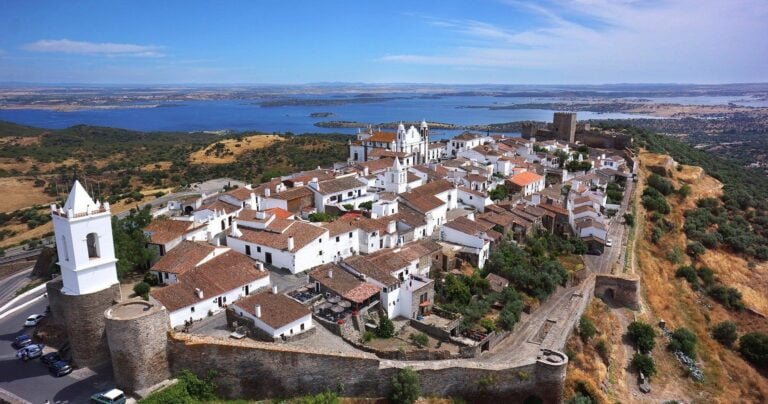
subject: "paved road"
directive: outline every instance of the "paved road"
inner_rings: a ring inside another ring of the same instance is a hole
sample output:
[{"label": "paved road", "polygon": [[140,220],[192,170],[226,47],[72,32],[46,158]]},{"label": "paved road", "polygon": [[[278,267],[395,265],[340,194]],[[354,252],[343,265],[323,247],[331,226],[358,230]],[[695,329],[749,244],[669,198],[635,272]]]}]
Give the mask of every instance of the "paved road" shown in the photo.
[{"label": "paved road", "polygon": [[[94,371],[90,369],[76,369],[72,374],[58,378],[51,376],[45,367],[36,358],[25,363],[15,358],[15,351],[11,346],[12,341],[17,335],[33,331],[22,326],[25,318],[34,313],[43,313],[48,301],[44,299],[0,320],[0,388],[8,391],[35,404],[44,402],[49,399],[51,403],[87,403],[90,395],[96,392],[107,390],[113,387],[112,372],[110,366]],[[46,352],[53,350],[46,347]]]},{"label": "paved road", "polygon": [[14,298],[17,290],[25,285],[30,280],[29,276],[33,268],[34,264],[27,269],[26,269],[16,274],[14,274],[0,281],[0,306],[2,306]]}]

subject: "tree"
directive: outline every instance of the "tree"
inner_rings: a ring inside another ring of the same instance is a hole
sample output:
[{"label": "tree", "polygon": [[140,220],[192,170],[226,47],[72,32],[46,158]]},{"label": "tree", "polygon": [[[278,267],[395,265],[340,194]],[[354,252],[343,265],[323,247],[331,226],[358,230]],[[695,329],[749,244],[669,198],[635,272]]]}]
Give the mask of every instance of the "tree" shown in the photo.
[{"label": "tree", "polygon": [[420,383],[418,374],[410,368],[406,367],[398,372],[391,380],[391,389],[389,397],[390,401],[396,404],[412,404],[417,400],[421,393]]},{"label": "tree", "polygon": [[719,342],[727,347],[731,347],[738,338],[736,324],[730,321],[723,321],[715,326],[712,331],[712,337]]},{"label": "tree", "polygon": [[505,199],[508,195],[508,191],[506,187],[504,186],[497,186],[497,187],[490,191],[489,194],[490,198],[495,201]]},{"label": "tree", "polygon": [[634,215],[631,213],[625,213],[623,216],[627,225],[631,227],[634,226]]},{"label": "tree", "polygon": [[118,219],[116,215],[112,217],[112,227],[114,244],[117,261],[117,266],[118,276],[121,278],[129,273],[147,265],[154,256],[154,252],[146,247],[148,239],[143,230],[151,221],[150,207],[148,206],[138,211],[132,209],[129,215],[122,219]]},{"label": "tree", "polygon": [[745,307],[741,299],[742,297],[741,293],[736,288],[728,287],[718,283],[709,288],[708,293],[710,297],[721,304],[728,309],[740,311]]},{"label": "tree", "polygon": [[691,266],[680,266],[676,271],[675,276],[678,278],[683,278],[687,280],[690,284],[692,288],[696,289],[698,286],[698,277],[695,268]]},{"label": "tree", "polygon": [[639,353],[635,353],[631,361],[632,368],[648,377],[653,376],[656,372],[655,364],[651,356]]},{"label": "tree", "polygon": [[706,252],[706,250],[704,246],[699,242],[698,241],[694,241],[694,242],[688,244],[686,250],[687,254],[691,256],[694,260],[695,259]]},{"label": "tree", "polygon": [[392,321],[385,315],[381,317],[379,324],[377,328],[376,333],[379,338],[391,338],[394,334],[394,325]]},{"label": "tree", "polygon": [[579,334],[583,341],[586,342],[590,339],[596,334],[597,330],[594,324],[590,319],[585,316],[582,316],[579,321],[579,326],[578,328]]},{"label": "tree", "polygon": [[145,282],[141,282],[137,283],[133,288],[134,293],[138,296],[141,296],[144,300],[148,300],[148,294],[151,288],[149,284]]},{"label": "tree", "polygon": [[687,328],[682,327],[677,329],[672,333],[668,347],[672,351],[680,351],[692,359],[696,359],[696,354],[697,338],[695,334]]},{"label": "tree", "polygon": [[464,305],[468,303],[471,297],[471,292],[469,286],[463,282],[456,276],[452,274],[448,274],[445,278],[443,284],[443,293],[446,299],[450,302],[456,304]]},{"label": "tree", "polygon": [[760,332],[751,332],[743,335],[739,340],[739,351],[742,355],[746,359],[755,365],[762,368],[768,368],[768,335]]},{"label": "tree", "polygon": [[677,190],[678,196],[679,194],[680,199],[684,199],[691,195],[692,191],[692,189],[689,184],[684,184]]},{"label": "tree", "polygon": [[641,352],[646,353],[650,352],[655,346],[655,334],[653,329],[649,324],[638,321],[633,321],[628,327],[628,335],[635,345]]}]

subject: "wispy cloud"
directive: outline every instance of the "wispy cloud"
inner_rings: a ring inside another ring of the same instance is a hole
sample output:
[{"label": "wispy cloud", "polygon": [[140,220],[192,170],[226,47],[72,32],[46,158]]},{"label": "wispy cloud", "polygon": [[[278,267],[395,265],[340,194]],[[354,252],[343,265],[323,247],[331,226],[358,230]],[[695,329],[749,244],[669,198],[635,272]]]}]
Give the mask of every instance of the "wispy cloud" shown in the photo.
[{"label": "wispy cloud", "polygon": [[708,77],[730,75],[735,78],[762,75],[754,69],[768,62],[768,38],[765,34],[765,22],[768,17],[768,3],[763,0],[734,0],[727,2],[711,0],[554,0],[533,3],[515,0],[502,0],[511,13],[518,13],[538,23],[523,28],[513,25],[497,24],[471,19],[446,19],[426,17],[429,24],[452,37],[454,46],[440,49],[437,53],[395,53],[382,56],[381,60],[393,63],[451,66],[537,69],[553,72],[552,76],[594,82],[632,79],[636,77],[675,80],[704,80]]},{"label": "wispy cloud", "polygon": [[97,42],[75,41],[67,39],[56,39],[58,40],[45,39],[23,45],[23,49],[33,52],[58,53],[102,56],[157,57],[166,56],[162,52],[162,47],[154,45],[143,45],[103,42]]}]

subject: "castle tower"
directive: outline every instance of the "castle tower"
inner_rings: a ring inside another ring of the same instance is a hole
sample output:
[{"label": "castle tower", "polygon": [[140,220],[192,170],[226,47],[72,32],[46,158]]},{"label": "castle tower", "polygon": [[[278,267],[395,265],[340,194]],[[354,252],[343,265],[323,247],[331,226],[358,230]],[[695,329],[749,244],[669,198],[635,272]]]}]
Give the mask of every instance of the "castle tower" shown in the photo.
[{"label": "castle tower", "polygon": [[80,183],[76,181],[63,207],[51,205],[51,211],[58,256],[58,263],[61,269],[62,276],[47,283],[51,312],[55,315],[62,315],[65,328],[69,339],[74,362],[81,367],[91,367],[109,361],[109,351],[106,340],[105,331],[104,311],[116,301],[120,300],[120,290],[117,276],[116,263],[111,226],[111,215],[108,202],[103,204],[92,199]]}]

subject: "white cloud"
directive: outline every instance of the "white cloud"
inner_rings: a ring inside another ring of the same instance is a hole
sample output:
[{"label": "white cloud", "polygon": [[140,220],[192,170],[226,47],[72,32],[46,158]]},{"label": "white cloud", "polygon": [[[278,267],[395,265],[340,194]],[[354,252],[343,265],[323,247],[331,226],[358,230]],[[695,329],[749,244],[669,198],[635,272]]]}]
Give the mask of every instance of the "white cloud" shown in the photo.
[{"label": "white cloud", "polygon": [[555,82],[560,80],[596,83],[628,80],[703,82],[750,80],[757,81],[768,80],[764,66],[768,61],[768,37],[765,22],[768,18],[768,3],[763,0],[660,0],[644,1],[622,0],[553,0],[547,3],[506,0],[510,13],[520,13],[540,23],[536,26],[522,28],[468,19],[463,20],[426,18],[438,30],[453,32],[453,46],[436,53],[414,54],[406,53],[384,55],[381,60],[394,63],[473,67],[495,67],[499,69],[538,70],[541,77],[549,77]]},{"label": "white cloud", "polygon": [[34,52],[57,53],[77,54],[86,55],[146,57],[161,57],[165,55],[161,52],[163,47],[152,45],[120,44],[122,43],[74,41],[67,39],[62,39],[54,40],[46,39],[23,45],[23,49]]}]

